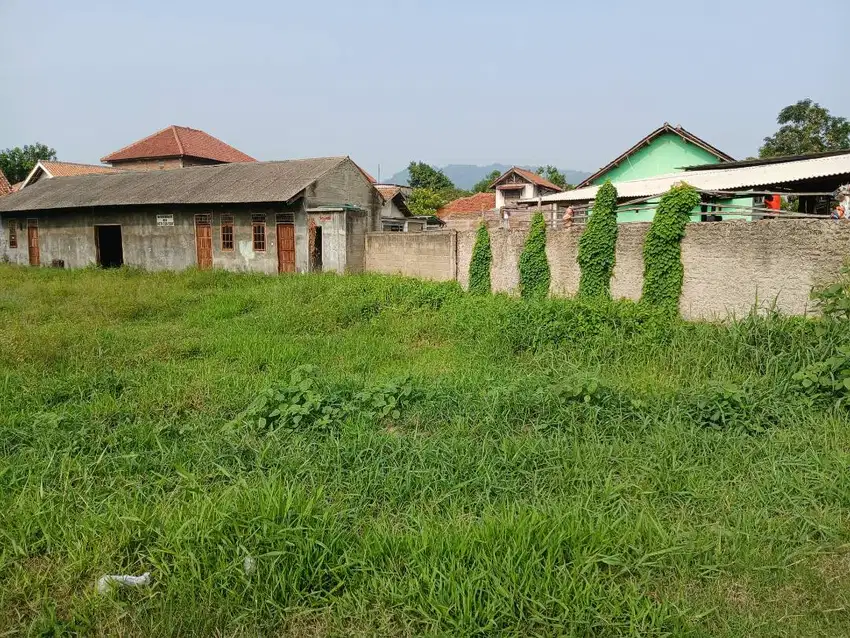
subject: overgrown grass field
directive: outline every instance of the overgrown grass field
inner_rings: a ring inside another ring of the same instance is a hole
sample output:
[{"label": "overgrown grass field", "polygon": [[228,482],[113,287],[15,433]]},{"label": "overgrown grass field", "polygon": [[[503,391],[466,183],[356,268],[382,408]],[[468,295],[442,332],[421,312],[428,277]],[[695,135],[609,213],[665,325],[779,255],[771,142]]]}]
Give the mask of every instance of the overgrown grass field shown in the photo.
[{"label": "overgrown grass field", "polygon": [[[59,271],[2,266],[0,281],[0,635],[350,635],[801,636],[850,634],[850,415],[836,396],[813,393],[794,375],[833,356],[850,338],[844,322],[770,316],[715,325],[662,320],[632,303],[585,304],[568,300],[530,302],[498,296],[469,296],[453,285],[374,276],[309,275],[277,278],[212,272]],[[102,574],[138,574],[151,571],[151,585],[98,596],[94,584]]]}]

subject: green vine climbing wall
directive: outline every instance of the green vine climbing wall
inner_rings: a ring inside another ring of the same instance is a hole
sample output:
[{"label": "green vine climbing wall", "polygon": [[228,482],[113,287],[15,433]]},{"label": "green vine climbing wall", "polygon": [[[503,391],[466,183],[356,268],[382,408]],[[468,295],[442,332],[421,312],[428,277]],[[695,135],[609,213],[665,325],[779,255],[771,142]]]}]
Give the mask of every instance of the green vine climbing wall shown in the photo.
[{"label": "green vine climbing wall", "polygon": [[546,251],[546,224],[542,212],[538,211],[533,216],[529,232],[519,261],[520,283],[520,293],[523,298],[530,299],[544,299],[548,294],[551,276]]},{"label": "green vine climbing wall", "polygon": [[469,292],[473,294],[478,294],[485,295],[491,293],[491,276],[490,272],[491,268],[492,256],[489,232],[485,223],[482,222],[479,226],[472,254],[469,270]]},{"label": "green vine climbing wall", "polygon": [[617,190],[609,180],[599,189],[586,227],[579,240],[578,261],[580,268],[579,296],[583,297],[610,298],[610,284],[614,269],[618,227],[616,210],[617,206]]},{"label": "green vine climbing wall", "polygon": [[699,204],[701,197],[693,187],[683,183],[671,188],[661,199],[646,239],[643,250],[644,262],[644,274],[642,302],[674,314],[678,314],[679,300],[682,290],[684,269],[681,259],[681,243],[691,211]]}]

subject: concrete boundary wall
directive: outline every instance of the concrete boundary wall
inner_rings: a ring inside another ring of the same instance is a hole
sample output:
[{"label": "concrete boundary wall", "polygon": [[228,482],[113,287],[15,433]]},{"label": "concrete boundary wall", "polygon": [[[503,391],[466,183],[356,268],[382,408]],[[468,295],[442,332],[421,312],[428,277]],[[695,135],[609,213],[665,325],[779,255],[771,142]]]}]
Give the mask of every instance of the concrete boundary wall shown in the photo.
[{"label": "concrete boundary wall", "polygon": [[[813,287],[835,280],[842,266],[850,257],[850,223],[830,220],[766,220],[755,222],[734,221],[688,224],[682,246],[684,281],[680,306],[684,317],[695,319],[716,319],[748,313],[755,305],[764,310],[773,307],[787,314],[803,314],[811,311],[810,293]],[[442,280],[457,279],[465,288],[476,232],[472,230],[416,233],[375,233],[367,236],[367,270]],[[616,298],[640,299],[643,281],[643,245],[650,223],[627,223],[619,226],[612,294]],[[583,225],[547,231],[547,253],[552,273],[551,294],[555,296],[572,296],[577,292],[580,273],[577,262],[578,242]],[[527,230],[490,229],[493,258],[491,277],[494,291],[517,294],[519,281],[518,265]]]},{"label": "concrete boundary wall", "polygon": [[391,274],[398,274],[441,281],[457,279],[457,234],[453,231],[411,233],[393,232],[367,233],[365,249],[365,267],[367,271]]}]

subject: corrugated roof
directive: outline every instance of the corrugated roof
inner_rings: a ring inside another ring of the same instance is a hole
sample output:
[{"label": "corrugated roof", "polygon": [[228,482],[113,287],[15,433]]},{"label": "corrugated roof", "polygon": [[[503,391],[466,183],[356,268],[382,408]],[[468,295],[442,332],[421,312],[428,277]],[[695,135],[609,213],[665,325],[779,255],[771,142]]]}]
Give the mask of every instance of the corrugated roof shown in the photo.
[{"label": "corrugated roof", "polygon": [[[850,150],[844,154],[773,164],[688,172],[682,172],[638,180],[615,182],[619,198],[631,199],[663,194],[676,184],[684,181],[702,191],[725,191],[760,186],[772,186],[831,176],[847,175],[850,180]],[[542,197],[542,202],[570,202],[589,201],[595,198],[598,188],[593,186]]]},{"label": "corrugated roof", "polygon": [[186,168],[172,171],[126,172],[54,178],[40,181],[0,200],[0,212],[7,212],[105,206],[183,204],[252,203],[288,201],[336,166],[351,160],[347,156],[259,163],[238,163]]},{"label": "corrugated roof", "polygon": [[125,147],[101,159],[102,162],[117,162],[138,159],[147,159],[177,157],[192,157],[223,162],[255,162],[255,159],[203,131],[186,127],[172,125]]}]

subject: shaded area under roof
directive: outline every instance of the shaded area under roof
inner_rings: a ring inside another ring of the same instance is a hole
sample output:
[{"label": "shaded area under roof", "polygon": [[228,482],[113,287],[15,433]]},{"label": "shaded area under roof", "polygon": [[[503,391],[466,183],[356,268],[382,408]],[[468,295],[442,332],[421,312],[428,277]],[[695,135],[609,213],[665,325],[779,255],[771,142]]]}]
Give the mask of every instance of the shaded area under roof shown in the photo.
[{"label": "shaded area under roof", "polygon": [[327,172],[350,159],[346,157],[332,157],[259,163],[239,163],[187,168],[177,170],[84,175],[72,177],[59,177],[41,181],[0,199],[0,212],[8,212],[130,205],[207,204],[282,202],[289,201]]}]

